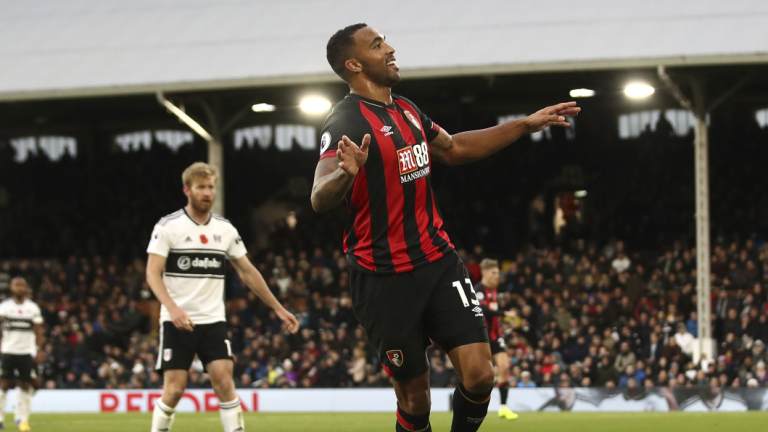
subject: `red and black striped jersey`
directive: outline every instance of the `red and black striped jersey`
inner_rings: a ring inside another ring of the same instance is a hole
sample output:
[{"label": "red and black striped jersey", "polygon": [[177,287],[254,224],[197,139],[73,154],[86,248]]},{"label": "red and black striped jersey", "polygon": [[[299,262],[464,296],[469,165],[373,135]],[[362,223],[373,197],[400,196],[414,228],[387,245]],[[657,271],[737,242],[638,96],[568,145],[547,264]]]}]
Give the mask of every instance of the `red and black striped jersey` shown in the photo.
[{"label": "red and black striped jersey", "polygon": [[455,248],[443,227],[443,221],[437,205],[430,181],[431,163],[428,143],[436,137],[440,129],[432,120],[418,109],[414,103],[400,96],[393,95],[393,103],[388,105],[350,93],[334,107],[322,127],[320,158],[336,157],[337,144],[344,134],[359,145],[364,134],[369,133],[371,137],[368,159],[364,167],[360,170],[346,199],[349,220],[343,236],[343,248],[349,259],[360,268],[378,273],[397,273],[408,272],[424,264],[438,260]]},{"label": "red and black striped jersey", "polygon": [[480,302],[486,322],[486,326],[488,330],[490,340],[494,341],[502,336],[501,327],[501,318],[504,313],[498,309],[498,293],[497,289],[493,289],[480,283],[475,288],[475,293],[477,298]]}]

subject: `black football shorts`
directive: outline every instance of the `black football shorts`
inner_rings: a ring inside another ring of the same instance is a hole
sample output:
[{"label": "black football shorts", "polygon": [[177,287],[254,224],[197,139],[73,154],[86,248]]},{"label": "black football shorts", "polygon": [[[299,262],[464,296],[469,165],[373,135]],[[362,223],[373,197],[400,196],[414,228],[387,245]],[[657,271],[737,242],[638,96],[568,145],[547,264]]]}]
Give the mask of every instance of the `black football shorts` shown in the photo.
[{"label": "black football shorts", "polygon": [[227,329],[225,321],[208,324],[196,324],[192,332],[177,329],[172,323],[165,321],[162,325],[156,370],[183,369],[189,369],[196,354],[204,366],[217,359],[233,359],[230,342],[227,338]]},{"label": "black football shorts", "polygon": [[2,370],[1,375],[3,379],[8,380],[19,380],[17,381],[28,383],[32,381],[33,377],[32,373],[35,367],[35,364],[32,356],[27,354],[23,355],[15,354],[2,354]]},{"label": "black football shorts", "polygon": [[489,343],[484,317],[466,268],[455,252],[451,251],[438,261],[421,266],[410,272],[394,274],[377,274],[351,266],[350,274],[351,290],[355,314],[365,329],[370,342],[376,348],[384,368],[395,380],[407,380],[423,373],[429,368],[425,350],[433,341],[447,352],[458,346],[480,342]]},{"label": "black football shorts", "polygon": [[496,356],[494,355],[501,353],[506,352],[507,346],[504,337],[499,337],[494,340],[490,341],[491,351],[492,355]]}]

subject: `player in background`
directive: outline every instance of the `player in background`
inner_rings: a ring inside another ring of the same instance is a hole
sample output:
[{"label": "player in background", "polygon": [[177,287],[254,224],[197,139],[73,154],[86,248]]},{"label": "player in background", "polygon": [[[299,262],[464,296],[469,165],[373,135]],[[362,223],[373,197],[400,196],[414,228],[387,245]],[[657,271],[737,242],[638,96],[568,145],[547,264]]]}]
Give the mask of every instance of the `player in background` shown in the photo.
[{"label": "player in background", "polygon": [[293,314],[286,310],[270,291],[263,277],[246,256],[247,251],[235,227],[227,220],[211,212],[215,196],[216,169],[207,164],[198,162],[189,166],[182,174],[183,190],[189,201],[185,207],[160,219],[153,231],[148,247],[147,282],[162,305],[160,317],[161,322],[160,341],[156,368],[163,371],[163,397],[155,403],[152,419],[151,432],[169,432],[173,422],[175,409],[186,388],[189,368],[196,354],[202,361],[220,403],[220,416],[224,432],[241,432],[245,430],[240,400],[236,393],[233,378],[233,355],[227,335],[224,298],[225,260],[230,262],[245,285],[263,302],[275,312],[287,331],[295,334],[300,326]]},{"label": "player in background", "polygon": [[510,363],[503,331],[501,327],[501,319],[512,314],[511,311],[503,311],[499,309],[498,298],[498,290],[500,279],[499,261],[486,258],[481,261],[480,265],[482,277],[480,285],[476,287],[477,297],[481,304],[486,321],[493,360],[496,367],[497,379],[496,383],[500,396],[500,408],[498,412],[499,417],[514,421],[519,415],[507,407],[507,401],[509,389],[509,371]]},{"label": "player in background", "polygon": [[431,185],[431,162],[433,158],[447,165],[456,165],[485,158],[501,150],[523,136],[550,126],[570,126],[565,117],[575,115],[580,111],[574,101],[547,107],[525,118],[485,129],[450,135],[407,99],[392,93],[392,87],[400,81],[399,69],[393,48],[378,31],[362,23],[348,26],[336,32],[328,41],[326,55],[331,68],[349,85],[350,93],[332,109],[321,130],[320,159],[316,167],[311,199],[313,210],[323,212],[345,205],[347,212],[347,227],[344,232],[343,247],[350,265],[350,282],[355,314],[365,329],[384,367],[392,377],[397,400],[396,431],[429,431],[430,398],[428,366],[425,351],[431,339],[446,351],[460,378],[455,393],[451,432],[475,432],[485,418],[494,382],[494,374],[485,322],[467,271],[445,229]]},{"label": "player in background", "polygon": [[[40,309],[37,304],[30,299],[30,290],[27,281],[21,277],[16,277],[11,280],[10,287],[11,297],[0,303],[0,320],[2,320],[2,343],[0,343],[0,351],[2,359],[2,372],[0,380],[0,415],[4,416],[7,393],[14,383],[19,389],[16,411],[16,420],[19,432],[31,431],[29,420],[33,387],[33,372],[36,366],[36,362],[42,362],[44,354],[43,347],[44,342],[43,321]],[[5,426],[0,416],[0,429]]]}]

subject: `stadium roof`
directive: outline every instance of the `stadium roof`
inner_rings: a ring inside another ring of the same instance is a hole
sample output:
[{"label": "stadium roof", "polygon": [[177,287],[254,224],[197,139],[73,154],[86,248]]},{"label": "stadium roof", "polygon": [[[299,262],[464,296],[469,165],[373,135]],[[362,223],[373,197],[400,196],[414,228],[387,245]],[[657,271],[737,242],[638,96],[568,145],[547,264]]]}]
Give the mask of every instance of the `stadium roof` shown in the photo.
[{"label": "stadium roof", "polygon": [[330,81],[335,79],[325,61],[325,44],[333,30],[363,20],[385,33],[398,51],[398,60],[406,77],[420,77],[564,70],[645,67],[659,64],[688,65],[768,62],[768,3],[763,0],[652,0],[629,2],[610,0],[553,0],[533,3],[499,0],[468,2],[463,0],[374,2],[361,0],[286,0],[274,1],[232,0],[42,0],[31,2],[4,2],[0,16],[0,100],[13,100],[146,93],[158,90],[177,91]]}]

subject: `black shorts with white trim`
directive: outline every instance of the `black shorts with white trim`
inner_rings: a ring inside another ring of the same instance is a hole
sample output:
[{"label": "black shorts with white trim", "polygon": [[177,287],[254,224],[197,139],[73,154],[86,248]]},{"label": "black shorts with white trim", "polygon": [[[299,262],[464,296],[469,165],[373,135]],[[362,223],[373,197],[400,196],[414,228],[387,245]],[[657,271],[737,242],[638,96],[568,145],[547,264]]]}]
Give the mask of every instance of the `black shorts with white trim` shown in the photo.
[{"label": "black shorts with white trim", "polygon": [[225,321],[208,324],[201,324],[195,325],[193,331],[178,330],[171,322],[163,322],[160,337],[160,342],[156,366],[156,370],[180,369],[189,370],[196,354],[205,367],[214,360],[227,359],[233,359],[230,341],[227,337],[227,329]]}]

